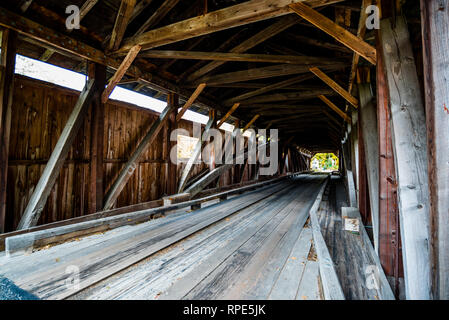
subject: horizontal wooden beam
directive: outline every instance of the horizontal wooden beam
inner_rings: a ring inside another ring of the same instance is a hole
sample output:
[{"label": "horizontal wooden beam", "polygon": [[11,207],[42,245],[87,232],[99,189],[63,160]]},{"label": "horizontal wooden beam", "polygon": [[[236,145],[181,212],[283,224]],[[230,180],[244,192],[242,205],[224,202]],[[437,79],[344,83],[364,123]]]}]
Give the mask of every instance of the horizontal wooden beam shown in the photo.
[{"label": "horizontal wooden beam", "polygon": [[328,106],[341,117],[348,123],[351,123],[351,118],[348,116],[339,108],[326,97],[324,95],[320,95],[319,98]]},{"label": "horizontal wooden beam", "polygon": [[347,101],[356,108],[358,107],[359,103],[359,101],[337,83],[318,68],[314,67],[315,68],[310,68],[310,71],[316,75],[318,77],[336,92],[340,95]]},{"label": "horizontal wooden beam", "polygon": [[239,101],[248,99],[252,97],[261,95],[277,89],[281,89],[289,86],[309,79],[313,77],[312,75],[306,74],[304,75],[298,76],[293,78],[262,87],[259,89],[248,92],[227,100],[223,103],[226,105]]},{"label": "horizontal wooden beam", "polygon": [[319,89],[311,90],[307,91],[293,92],[279,93],[267,95],[260,96],[246,100],[241,102],[242,105],[248,105],[266,103],[278,101],[302,101],[310,99],[315,98],[319,95],[325,94],[328,95],[333,94],[333,90],[326,88]]},{"label": "horizontal wooden beam", "polygon": [[229,61],[244,62],[271,63],[298,64],[304,65],[305,64],[310,65],[324,62],[330,59],[326,58],[303,56],[279,55],[257,54],[251,54],[215,52],[182,51],[164,50],[149,50],[141,54],[140,57],[150,58],[171,59],[205,60]]},{"label": "horizontal wooden beam", "polygon": [[[221,84],[247,81],[268,78],[298,74],[302,74],[306,73],[310,70],[310,66],[306,65],[296,65],[280,64],[266,67],[257,68],[231,72],[217,75],[205,76],[198,80],[198,82],[206,82],[212,84]],[[326,70],[335,70],[342,69],[346,66],[341,63],[321,63],[320,66]]]},{"label": "horizontal wooden beam", "polygon": [[129,49],[135,45],[140,45],[145,49],[149,49],[160,46],[219,31],[288,14],[290,13],[289,4],[299,2],[305,2],[312,7],[321,6],[342,1],[336,0],[252,0],[182,21],[144,33],[136,37],[126,40],[124,45],[116,53],[123,54],[129,51]]},{"label": "horizontal wooden beam", "polygon": [[184,105],[177,115],[176,120],[176,121],[180,121],[182,117],[185,113],[195,101],[204,89],[206,87],[206,83],[202,83],[198,85],[198,86],[186,103]]},{"label": "horizontal wooden beam", "polygon": [[[5,9],[0,6],[0,26],[13,30],[24,36],[25,40],[43,47],[50,47],[59,53],[66,56],[77,57],[81,59],[101,64],[116,70],[120,67],[122,60],[109,57],[104,52],[89,45],[64,34],[23,17]],[[156,75],[147,72],[143,72],[135,66],[131,65],[126,72],[127,76],[138,79],[142,83],[156,91],[166,94],[171,92],[177,94],[182,98],[188,99],[191,95],[192,91],[181,87]],[[197,105],[206,108],[212,107],[224,112],[228,110],[216,102],[204,97],[199,97],[196,102]]]},{"label": "horizontal wooden beam", "polygon": [[371,63],[375,65],[377,61],[377,56],[376,49],[353,34],[315,10],[303,3],[291,3],[290,8],[297,14],[317,27],[361,56]]}]

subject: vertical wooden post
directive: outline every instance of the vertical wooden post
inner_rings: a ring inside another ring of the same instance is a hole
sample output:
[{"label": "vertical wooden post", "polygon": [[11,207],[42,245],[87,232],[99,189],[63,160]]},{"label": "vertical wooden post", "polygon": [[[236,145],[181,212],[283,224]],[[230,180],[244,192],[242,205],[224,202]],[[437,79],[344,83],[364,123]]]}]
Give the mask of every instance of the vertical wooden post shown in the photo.
[{"label": "vertical wooden post", "polygon": [[366,152],[363,133],[361,128],[360,121],[361,114],[358,112],[359,121],[357,126],[358,132],[358,154],[359,160],[358,173],[359,199],[358,206],[365,225],[369,223],[371,215],[370,212],[369,199],[367,177],[367,171],[365,158],[367,157]]},{"label": "vertical wooden post", "polygon": [[167,97],[167,103],[173,106],[173,112],[170,114],[167,125],[167,135],[168,141],[167,145],[168,149],[167,154],[167,188],[166,186],[167,194],[170,195],[175,194],[178,183],[177,178],[177,164],[172,162],[170,157],[170,153],[173,147],[175,147],[177,143],[176,141],[170,141],[170,136],[172,131],[177,129],[178,125],[176,119],[178,110],[179,102],[179,96],[173,93],[169,93]]},{"label": "vertical wooden post", "polygon": [[433,266],[432,289],[435,299],[449,300],[449,172],[449,71],[449,0],[421,0],[424,72],[425,94],[427,125],[430,204],[431,255]]},{"label": "vertical wooden post", "polygon": [[397,16],[395,27],[392,27],[391,19],[383,19],[380,24],[380,39],[389,91],[393,147],[397,174],[399,206],[404,264],[406,298],[411,299],[430,299],[431,295],[430,278],[431,280],[429,245],[430,238],[429,229],[429,213],[430,209],[428,175],[426,121],[422,97],[407,26],[403,17]]},{"label": "vertical wooden post", "polygon": [[89,79],[95,79],[96,88],[96,92],[91,105],[91,142],[90,155],[91,159],[90,164],[90,180],[89,205],[88,207],[89,213],[94,213],[99,211],[102,209],[104,192],[103,177],[104,125],[104,118],[105,116],[104,105],[101,100],[101,96],[106,84],[106,67],[102,65],[91,63],[88,64],[88,75]]},{"label": "vertical wooden post", "polygon": [[[211,151],[210,158],[209,167],[210,171],[214,170],[216,166],[215,155],[215,141],[212,141],[210,151]],[[217,129],[217,120],[216,113],[215,109],[210,109],[209,112],[209,117],[210,119],[214,119],[212,124],[211,129]]]},{"label": "vertical wooden post", "polygon": [[2,38],[1,57],[0,99],[0,181],[0,233],[5,232],[6,216],[7,184],[9,146],[11,123],[12,103],[14,88],[14,79],[15,61],[17,45],[17,33],[8,29],[3,29]]},{"label": "vertical wooden post", "polygon": [[[400,237],[399,214],[397,199],[397,189],[394,157],[392,147],[388,92],[382,55],[378,55],[378,59],[376,76],[377,80],[377,99],[378,105],[377,112],[378,116],[379,156],[379,248],[378,253],[381,264],[386,275],[396,296],[399,297],[399,293],[400,278],[403,278],[402,255],[400,248]],[[381,52],[380,43],[378,40],[378,52]]]},{"label": "vertical wooden post", "polygon": [[[241,165],[236,164],[233,168],[234,170],[234,175],[232,183],[240,182],[241,176]],[[240,128],[240,120],[236,119],[234,125],[234,130]]]},{"label": "vertical wooden post", "polygon": [[368,187],[370,202],[371,214],[373,229],[373,234],[375,251],[378,252],[378,237],[379,233],[378,222],[379,211],[378,207],[379,167],[379,145],[377,133],[377,122],[376,107],[373,101],[373,97],[371,91],[371,87],[369,83],[358,83],[360,106],[360,126],[363,137]]}]

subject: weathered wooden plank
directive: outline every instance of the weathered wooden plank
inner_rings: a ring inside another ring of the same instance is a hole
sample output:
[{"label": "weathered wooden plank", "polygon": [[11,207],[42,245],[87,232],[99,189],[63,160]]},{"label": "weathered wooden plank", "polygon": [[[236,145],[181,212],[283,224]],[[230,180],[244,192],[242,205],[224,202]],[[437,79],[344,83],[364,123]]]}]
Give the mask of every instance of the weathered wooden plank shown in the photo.
[{"label": "weathered wooden plank", "polygon": [[319,193],[310,211],[310,217],[312,228],[314,243],[318,258],[320,269],[320,273],[322,281],[324,296],[326,300],[345,300],[345,298],[337,275],[335,270],[333,261],[330,255],[326,244],[322,234],[320,224],[317,217],[317,211],[320,205],[328,180],[326,181],[321,188]]},{"label": "weathered wooden plank", "polygon": [[[158,29],[152,30],[127,40],[123,46],[116,52],[122,54],[127,52],[132,47],[137,44],[141,45],[144,49],[148,49],[207,34],[243,25],[284,15],[290,13],[289,3],[302,2],[305,0],[252,0],[203,15],[169,25]],[[341,2],[337,0],[310,0],[306,2],[312,7],[321,6],[332,3]]]},{"label": "weathered wooden plank", "polygon": [[[302,74],[307,73],[311,68],[307,65],[297,65],[279,64],[270,66],[230,72],[217,75],[207,75],[197,80],[195,83],[200,82],[205,82],[212,85],[248,81],[267,78],[298,74]],[[323,61],[319,66],[326,70],[333,71],[344,68],[344,64],[339,62],[333,63]]]},{"label": "weathered wooden plank", "polygon": [[306,74],[307,75],[303,75],[299,76],[286,80],[273,84],[262,87],[256,90],[254,90],[227,100],[224,103],[225,105],[248,99],[252,97],[261,95],[268,92],[278,89],[281,89],[287,87],[291,85],[296,84],[309,79],[313,77],[312,75]]},{"label": "weathered wooden plank", "polygon": [[80,9],[80,21],[85,17],[98,2],[98,0],[86,0],[83,5]]},{"label": "weathered wooden plank", "polygon": [[121,170],[117,178],[109,189],[106,195],[103,210],[111,209],[120,194],[137,167],[137,164],[139,160],[151,144],[156,138],[167,121],[169,116],[174,109],[174,105],[167,105],[158,118],[152,124],[150,128],[130,157],[128,161]]},{"label": "weathered wooden plank", "polygon": [[243,129],[242,132],[242,134],[254,124],[256,120],[260,117],[260,114],[255,115],[251,120],[250,120]]},{"label": "weathered wooden plank", "polygon": [[251,54],[215,52],[184,51],[163,50],[148,50],[139,56],[148,58],[171,59],[203,60],[229,61],[240,62],[271,63],[300,64],[306,64],[310,65],[319,64],[322,62],[327,60],[326,58],[303,56],[282,55],[260,54]]},{"label": "weathered wooden plank", "polygon": [[360,117],[361,115],[360,127],[362,131],[364,145],[364,149],[366,153],[365,159],[366,165],[370,205],[370,209],[372,220],[374,244],[375,251],[378,252],[379,246],[379,144],[377,132],[377,121],[376,106],[374,103],[370,85],[360,83],[358,85],[360,101]]},{"label": "weathered wooden plank", "polygon": [[300,16],[328,34],[370,62],[375,65],[377,58],[376,49],[362,40],[323,15],[304,4],[300,2],[290,4],[290,8]]},{"label": "weathered wooden plank", "polygon": [[219,122],[217,125],[217,128],[220,128],[221,126],[233,113],[240,105],[240,103],[235,103],[232,107]]},{"label": "weathered wooden plank", "polygon": [[136,4],[136,0],[122,0],[117,15],[116,19],[115,24],[112,31],[111,36],[109,43],[109,50],[117,50],[119,47],[124,36],[127,27]]},{"label": "weathered wooden plank", "polygon": [[88,77],[91,79],[95,79],[96,85],[96,93],[92,102],[91,115],[91,128],[90,155],[91,159],[90,164],[90,170],[89,207],[88,209],[89,213],[94,213],[102,210],[104,189],[103,181],[104,177],[103,166],[104,132],[105,113],[104,109],[104,105],[101,101],[101,94],[104,89],[106,82],[106,67],[98,64],[90,64]]},{"label": "weathered wooden plank", "polygon": [[388,83],[392,121],[392,135],[394,154],[396,163],[401,232],[404,263],[406,295],[407,299],[429,299],[431,295],[430,281],[429,230],[429,212],[430,208],[427,169],[427,143],[424,108],[407,26],[403,17],[397,16],[394,29],[389,18],[381,21],[380,36]]},{"label": "weathered wooden plank", "polygon": [[337,83],[318,68],[314,67],[315,68],[310,68],[310,71],[316,75],[318,77],[325,83],[352,105],[356,108],[358,107],[359,103],[357,99],[344,89]]},{"label": "weathered wooden plank", "polygon": [[448,52],[449,44],[449,4],[447,0],[441,1],[430,0],[421,2],[421,20],[423,40],[424,74],[427,126],[430,203],[430,218],[431,242],[432,250],[431,255],[433,266],[433,284],[432,289],[435,299],[449,299],[449,196],[449,152],[448,136],[449,120],[449,56]]},{"label": "weathered wooden plank", "polygon": [[137,56],[141,49],[141,46],[135,46],[130,50],[115,73],[110,80],[102,95],[102,103],[106,103],[109,97],[117,85],[121,80]]},{"label": "weathered wooden plank", "polygon": [[26,229],[37,224],[38,220],[56,180],[59,174],[73,142],[84,120],[86,114],[95,92],[95,80],[91,79],[86,84],[61,134],[48,162],[31,197],[20,221],[18,227],[19,230]]},{"label": "weathered wooden plank", "polygon": [[348,123],[351,123],[351,120],[348,115],[339,108],[332,102],[326,97],[324,95],[320,95],[317,97],[321,100],[335,112]]},{"label": "weathered wooden plank", "polygon": [[[303,229],[286,260],[277,280],[272,289],[268,298],[270,300],[295,300],[297,292],[302,279],[308,256],[311,247],[312,233],[311,229]],[[293,278],[292,275],[296,275]]]},{"label": "weathered wooden plank", "polygon": [[4,29],[2,32],[1,44],[0,71],[0,233],[5,232],[7,192],[7,184],[8,168],[9,152],[11,128],[11,122],[14,87],[14,73],[17,45],[17,32]]},{"label": "weathered wooden plank", "polygon": [[180,110],[177,115],[176,120],[178,122],[180,121],[182,117],[185,113],[195,101],[204,89],[206,87],[206,83],[200,83],[190,97]]},{"label": "weathered wooden plank", "polygon": [[395,300],[395,297],[388,281],[383,270],[381,265],[376,251],[373,247],[369,236],[362,221],[362,218],[358,209],[349,207],[341,207],[341,215],[344,217],[355,218],[359,220],[360,224],[360,244],[357,240],[357,244],[361,245],[364,251],[374,264],[372,267],[375,267],[375,272],[373,272],[374,279],[370,279],[374,282],[373,286],[379,293],[379,300]]},{"label": "weathered wooden plank", "polygon": [[[394,158],[391,135],[392,134],[390,122],[388,89],[384,69],[384,63],[381,53],[378,58],[376,77],[377,83],[377,99],[378,105],[377,110],[379,142],[379,214],[379,256],[383,269],[388,277],[392,277],[392,287],[398,298],[399,296],[399,280],[402,270],[402,255],[400,251],[400,238],[399,215],[397,192],[395,163]],[[382,53],[380,41],[377,44],[378,52]]]},{"label": "weathered wooden plank", "polygon": [[151,27],[157,25],[176,5],[179,1],[180,0],[165,0],[161,5],[143,24],[138,30],[135,34],[134,36],[138,36],[145,32],[146,31]]}]

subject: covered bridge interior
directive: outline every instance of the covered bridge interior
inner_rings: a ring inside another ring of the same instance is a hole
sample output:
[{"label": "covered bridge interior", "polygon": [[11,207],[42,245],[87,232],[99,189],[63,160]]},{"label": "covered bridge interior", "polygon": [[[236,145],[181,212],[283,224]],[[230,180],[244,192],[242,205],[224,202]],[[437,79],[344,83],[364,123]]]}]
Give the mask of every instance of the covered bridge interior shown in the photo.
[{"label": "covered bridge interior", "polygon": [[[443,0],[87,0],[19,0],[0,4],[1,52],[0,112],[0,298],[25,299],[235,299],[449,299],[449,197],[448,193],[449,67],[449,1]],[[33,75],[17,71],[17,57],[30,58],[86,76],[82,92]],[[311,158],[318,153],[333,153],[339,159],[339,172],[311,172]],[[119,87],[151,98],[147,105],[114,99],[111,95]],[[179,159],[179,131],[196,138],[186,159]],[[67,286],[67,268],[74,266],[78,287]],[[216,128],[220,133],[203,153],[207,142],[200,141]],[[242,157],[238,156],[235,136],[243,134]],[[274,165],[261,161],[261,150],[266,151]],[[229,146],[232,152],[230,160],[218,151]],[[252,146],[258,145],[254,164],[251,160]],[[150,104],[164,105],[158,112]],[[356,230],[346,228],[348,223],[356,224]],[[206,120],[196,128],[202,115]]]}]

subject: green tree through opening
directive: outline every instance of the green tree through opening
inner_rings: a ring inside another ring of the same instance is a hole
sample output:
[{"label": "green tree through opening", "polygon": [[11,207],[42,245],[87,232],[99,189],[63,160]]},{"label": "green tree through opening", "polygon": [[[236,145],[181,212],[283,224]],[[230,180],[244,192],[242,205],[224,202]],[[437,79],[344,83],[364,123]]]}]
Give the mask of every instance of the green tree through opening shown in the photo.
[{"label": "green tree through opening", "polygon": [[312,171],[319,172],[327,172],[338,171],[339,169],[339,160],[337,156],[336,158],[336,155],[332,153],[317,153],[311,160],[310,164],[311,168]]}]

